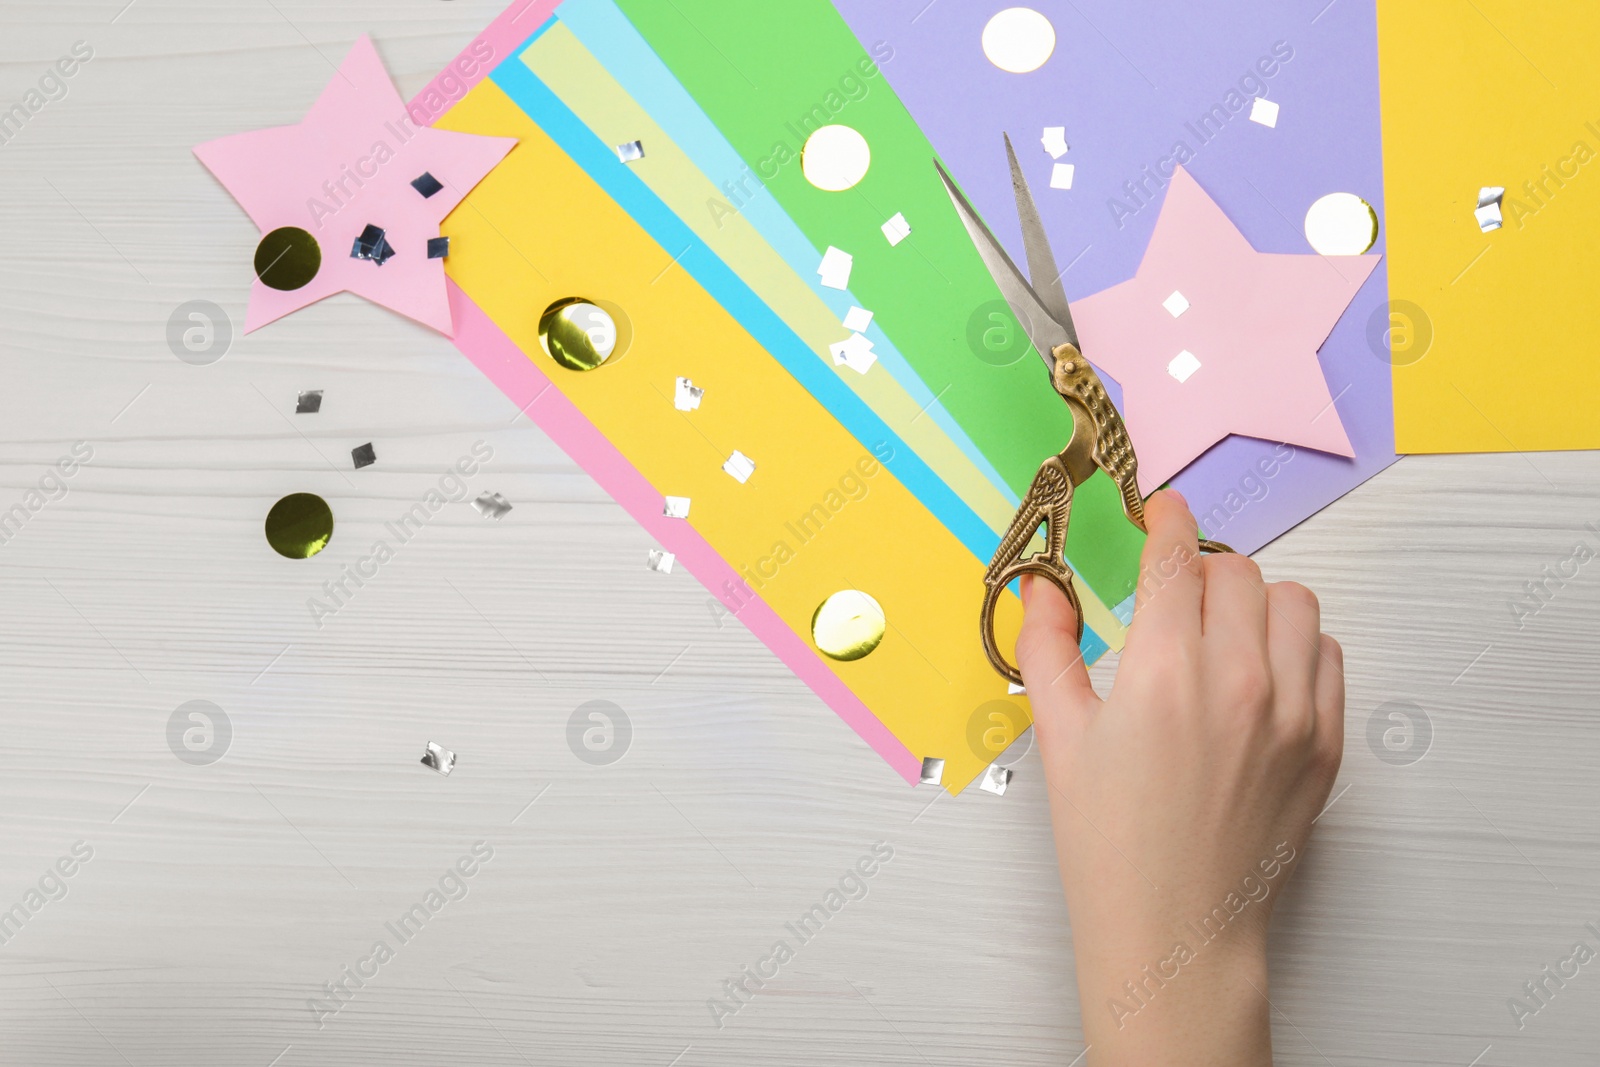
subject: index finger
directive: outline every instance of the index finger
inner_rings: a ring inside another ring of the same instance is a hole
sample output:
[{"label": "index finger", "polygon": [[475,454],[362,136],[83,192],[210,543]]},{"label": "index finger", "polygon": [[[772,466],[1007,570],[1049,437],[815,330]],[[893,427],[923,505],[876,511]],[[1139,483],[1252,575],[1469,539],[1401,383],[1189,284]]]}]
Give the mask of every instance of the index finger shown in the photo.
[{"label": "index finger", "polygon": [[1149,630],[1199,637],[1204,584],[1196,522],[1185,500],[1176,490],[1167,489],[1155,493],[1146,504],[1147,539],[1142,555],[1133,627],[1142,631]]}]

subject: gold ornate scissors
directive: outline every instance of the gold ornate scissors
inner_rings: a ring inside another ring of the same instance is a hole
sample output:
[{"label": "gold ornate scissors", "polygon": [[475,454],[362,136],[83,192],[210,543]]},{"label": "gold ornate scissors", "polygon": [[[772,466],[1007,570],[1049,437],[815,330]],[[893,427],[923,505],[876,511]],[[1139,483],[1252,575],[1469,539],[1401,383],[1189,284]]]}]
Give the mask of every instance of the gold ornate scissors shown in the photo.
[{"label": "gold ornate scissors", "polygon": [[[1017,685],[1022,683],[1021,673],[1000,653],[994,633],[994,609],[1006,585],[1026,573],[1049,580],[1070,600],[1078,619],[1078,638],[1081,643],[1084,628],[1083,613],[1064,550],[1074,489],[1101,469],[1119,486],[1125,515],[1139,530],[1146,530],[1143,501],[1137,484],[1137,459],[1125,425],[1093,367],[1083,355],[1058,270],[1032,196],[1008,135],[1005,140],[1031,283],[1024,276],[941,165],[934,163],[982,260],[1049,371],[1051,385],[1067,405],[1073,419],[1073,435],[1064,450],[1044,461],[985,573],[980,627],[985,654],[998,673]],[[1022,555],[1042,525],[1046,536],[1044,550],[1029,556]],[[1198,545],[1203,552],[1232,552],[1226,545],[1202,539]]]}]

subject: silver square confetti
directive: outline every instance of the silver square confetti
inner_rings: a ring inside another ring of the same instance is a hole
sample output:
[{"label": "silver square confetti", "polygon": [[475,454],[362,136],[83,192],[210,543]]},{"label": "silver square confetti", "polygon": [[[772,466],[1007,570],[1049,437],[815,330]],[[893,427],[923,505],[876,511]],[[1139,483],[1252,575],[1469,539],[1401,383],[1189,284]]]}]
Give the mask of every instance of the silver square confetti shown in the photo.
[{"label": "silver square confetti", "polygon": [[991,764],[985,771],[980,780],[979,787],[983,790],[999,796],[1004,795],[1013,777],[1012,769]]},{"label": "silver square confetti", "polygon": [[410,182],[412,186],[423,198],[428,199],[443,190],[444,186],[429,172],[425,172]]},{"label": "silver square confetti", "polygon": [[699,387],[694,386],[691,379],[679,376],[676,380],[674,402],[675,408],[680,411],[692,411],[698,409],[701,403],[705,390]]},{"label": "silver square confetti", "polygon": [[644,158],[645,154],[641,141],[637,140],[615,146],[620,161],[625,164]]},{"label": "silver square confetti", "polygon": [[374,446],[370,442],[352,449],[352,458],[355,469],[360,469],[374,464],[376,460]]},{"label": "silver square confetti", "polygon": [[648,565],[651,570],[662,574],[671,575],[675,562],[675,555],[662,549],[650,549],[648,553]]},{"label": "silver square confetti", "polygon": [[757,468],[754,461],[736,449],[723,465],[722,470],[742,484],[746,484]]},{"label": "silver square confetti", "polygon": [[909,236],[912,231],[902,212],[898,213],[880,227],[891,246],[896,246]]},{"label": "silver square confetti", "polygon": [[874,317],[874,312],[853,305],[842,321],[843,328],[854,333],[863,333],[868,330]]},{"label": "silver square confetti", "polygon": [[420,762],[446,776],[451,773],[456,761],[455,753],[442,747],[436,743],[429,741],[425,753]]},{"label": "silver square confetti", "polygon": [[310,390],[301,392],[298,396],[296,414],[310,413],[319,413],[324,395],[322,390]]},{"label": "silver square confetti", "polygon": [[512,510],[512,505],[499,493],[483,493],[473,501],[473,505],[484,517],[499,520]]},{"label": "silver square confetti", "polygon": [[816,272],[823,286],[843,291],[848,289],[850,276],[853,268],[853,256],[833,246],[829,246]]},{"label": "silver square confetti", "polygon": [[859,374],[867,374],[877,359],[872,341],[861,333],[854,333],[847,340],[829,346],[835,366],[847,366]]},{"label": "silver square confetti", "polygon": [[351,258],[373,262],[381,267],[397,253],[386,239],[386,232],[383,228],[369,224],[355,240],[352,247]]},{"label": "silver square confetti", "polygon": [[1184,383],[1203,366],[1194,354],[1185,349],[1170,361],[1167,368],[1168,374],[1180,383]]},{"label": "silver square confetti", "polygon": [[669,518],[688,519],[692,499],[685,497],[666,496],[664,502],[663,515]]},{"label": "silver square confetti", "polygon": [[1505,191],[1504,187],[1481,187],[1474,216],[1482,232],[1486,233],[1503,228],[1502,202]]},{"label": "silver square confetti", "polygon": [[941,784],[945,761],[941,759],[932,757],[925,757],[922,762],[920,778],[920,784],[935,785]]}]

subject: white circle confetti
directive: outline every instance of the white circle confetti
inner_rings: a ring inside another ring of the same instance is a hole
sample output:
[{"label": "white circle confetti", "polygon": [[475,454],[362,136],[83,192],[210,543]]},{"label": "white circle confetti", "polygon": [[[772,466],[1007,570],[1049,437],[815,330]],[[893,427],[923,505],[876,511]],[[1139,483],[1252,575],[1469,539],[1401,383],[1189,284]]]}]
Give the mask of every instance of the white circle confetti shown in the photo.
[{"label": "white circle confetti", "polygon": [[1369,250],[1377,240],[1379,223],[1375,210],[1363,199],[1351,193],[1333,193],[1320,198],[1310,207],[1305,220],[1305,232],[1308,240],[1318,254],[1329,256],[1360,255]]},{"label": "white circle confetti", "polygon": [[871,161],[871,151],[866,139],[855,129],[842,125],[829,125],[818,129],[809,136],[802,151],[802,167],[805,178],[814,186],[825,191],[843,191],[852,188],[865,177]]},{"label": "white circle confetti", "polygon": [[1050,21],[1038,11],[1021,6],[1001,10],[989,20],[982,34],[982,47],[987,58],[1000,69],[1013,73],[1029,73],[1041,67],[1052,55],[1056,44],[1056,34]]}]

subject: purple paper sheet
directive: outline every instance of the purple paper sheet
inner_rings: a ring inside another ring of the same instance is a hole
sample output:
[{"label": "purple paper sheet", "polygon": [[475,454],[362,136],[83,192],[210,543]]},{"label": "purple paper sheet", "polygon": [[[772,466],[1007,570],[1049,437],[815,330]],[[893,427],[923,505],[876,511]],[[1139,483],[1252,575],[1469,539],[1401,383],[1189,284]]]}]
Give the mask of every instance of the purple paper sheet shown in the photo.
[{"label": "purple paper sheet", "polygon": [[[1166,187],[1162,177],[1181,142],[1192,156],[1182,162],[1258,250],[1309,254],[1302,223],[1312,202],[1331,192],[1355,192],[1377,209],[1382,253],[1383,181],[1374,0],[1323,1],[1235,0],[1180,4],[1133,0],[1029,0],[1054,26],[1058,40],[1052,58],[1031,74],[1010,74],[989,63],[980,45],[984,27],[1006,0],[833,0],[860,40],[891,42],[895,54],[881,69],[947,165],[1019,264],[1024,259],[1001,135],[1008,130],[1018,149],[1064,274],[1068,299],[1081,299],[1132,277],[1148,244]],[[1380,264],[1319,353],[1331,392],[1358,458],[1351,460],[1299,448],[1288,464],[1273,463],[1274,444],[1237,436],[1226,438],[1173,480],[1210,535],[1246,552],[1256,550],[1394,462],[1385,264]],[[1039,141],[1045,127],[1064,126],[1072,150],[1059,161],[1077,166],[1071,191],[1050,189],[1053,161]],[[1282,106],[1276,129],[1250,122],[1250,98],[1263,95]]]}]

